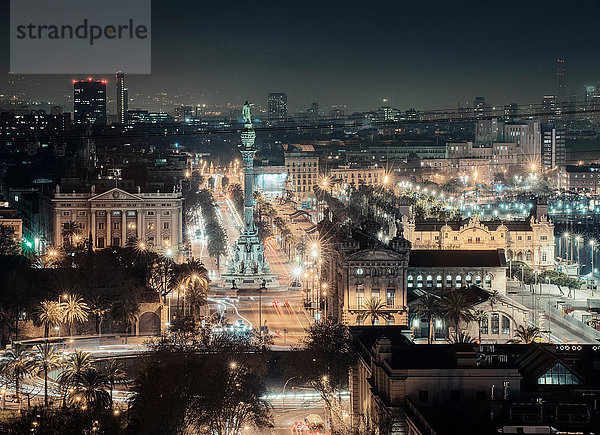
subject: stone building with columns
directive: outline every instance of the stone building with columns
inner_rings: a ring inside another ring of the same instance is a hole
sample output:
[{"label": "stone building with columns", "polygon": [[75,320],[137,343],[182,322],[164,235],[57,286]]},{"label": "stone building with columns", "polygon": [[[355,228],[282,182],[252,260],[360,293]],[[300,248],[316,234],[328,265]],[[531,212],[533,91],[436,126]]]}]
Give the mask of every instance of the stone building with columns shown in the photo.
[{"label": "stone building with columns", "polygon": [[478,250],[503,249],[507,260],[523,261],[534,269],[554,269],[554,258],[555,244],[553,223],[544,214],[540,216],[533,216],[525,220],[503,221],[497,220],[481,221],[478,215],[461,221],[440,221],[430,219],[416,222],[403,216],[403,224],[405,237],[410,240],[414,249],[463,250]]},{"label": "stone building with columns", "polygon": [[56,246],[64,245],[63,230],[71,221],[78,223],[81,233],[80,237],[84,240],[91,238],[94,250],[114,246],[125,247],[129,240],[136,239],[151,249],[180,249],[183,239],[183,200],[181,192],[143,192],[138,188],[135,194],[118,188],[114,188],[104,192],[97,193],[92,185],[88,192],[62,192],[58,186],[50,201],[52,220],[52,244]]}]

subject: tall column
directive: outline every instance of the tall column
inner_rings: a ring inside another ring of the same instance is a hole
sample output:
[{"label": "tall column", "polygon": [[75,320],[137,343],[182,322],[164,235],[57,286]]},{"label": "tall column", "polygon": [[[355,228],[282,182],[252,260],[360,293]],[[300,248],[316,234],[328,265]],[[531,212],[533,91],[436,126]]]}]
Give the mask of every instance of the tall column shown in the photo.
[{"label": "tall column", "polygon": [[54,228],[53,243],[56,247],[62,245],[61,223],[60,220],[61,212],[57,210],[56,212],[55,210],[54,223]]},{"label": "tall column", "polygon": [[107,236],[106,247],[108,247],[112,246],[112,210],[106,210],[107,222]]},{"label": "tall column", "polygon": [[126,223],[126,215],[127,211],[125,210],[121,210],[121,227],[122,225],[121,232],[121,246],[124,247],[126,246],[126,236],[127,232]]},{"label": "tall column", "polygon": [[138,238],[143,240],[143,236],[142,219],[142,214],[144,212],[139,210],[139,208],[136,212],[137,221],[136,232],[137,238]]},{"label": "tall column", "polygon": [[254,177],[253,165],[254,155],[256,151],[252,150],[241,150],[244,166],[244,222],[247,232],[252,231],[253,227],[253,186],[254,182],[253,175]]},{"label": "tall column", "polygon": [[96,247],[96,211],[92,209],[91,212],[91,223],[90,225],[92,249]]}]

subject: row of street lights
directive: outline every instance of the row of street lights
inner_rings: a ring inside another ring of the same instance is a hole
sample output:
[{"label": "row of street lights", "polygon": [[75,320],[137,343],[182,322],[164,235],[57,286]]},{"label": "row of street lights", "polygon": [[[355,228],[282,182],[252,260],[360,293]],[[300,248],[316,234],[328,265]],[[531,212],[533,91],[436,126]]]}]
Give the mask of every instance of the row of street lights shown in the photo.
[{"label": "row of street lights", "polygon": [[[565,256],[568,262],[573,262],[574,258],[573,247],[572,239],[576,243],[577,255],[577,274],[579,277],[580,271],[580,248],[584,241],[583,236],[579,235],[572,235],[567,232],[564,232],[563,236],[566,242]],[[594,260],[595,250],[598,243],[596,239],[591,238],[588,242],[588,246],[590,247],[591,264],[592,278],[596,272],[594,269]]]}]

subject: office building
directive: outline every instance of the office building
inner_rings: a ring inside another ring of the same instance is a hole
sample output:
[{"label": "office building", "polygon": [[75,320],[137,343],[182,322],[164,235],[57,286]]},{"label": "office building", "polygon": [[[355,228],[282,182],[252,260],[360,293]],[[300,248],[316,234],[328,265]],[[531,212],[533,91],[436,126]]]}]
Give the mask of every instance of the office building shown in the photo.
[{"label": "office building", "polygon": [[94,81],[90,76],[87,80],[73,81],[74,89],[74,111],[73,122],[78,125],[85,126],[99,126],[106,125],[107,121],[106,100],[106,88],[107,80]]},{"label": "office building", "polygon": [[284,156],[285,160],[285,165],[287,172],[287,185],[286,189],[290,192],[292,199],[306,207],[310,206],[315,200],[314,187],[319,181],[319,175],[318,168],[319,158],[314,153],[302,152],[286,152]]},{"label": "office building", "polygon": [[556,72],[556,94],[560,102],[566,101],[567,94],[566,77],[566,61],[563,59],[557,59],[556,64],[557,69]]},{"label": "office building", "polygon": [[543,98],[541,108],[541,113],[542,118],[546,123],[550,122],[554,122],[560,119],[561,115],[561,106],[556,95],[545,95]]},{"label": "office building", "polygon": [[475,97],[474,102],[474,106],[473,111],[475,118],[481,118],[487,115],[489,111],[486,104],[485,97]]},{"label": "office building", "polygon": [[328,173],[329,181],[338,184],[342,186],[347,185],[357,189],[361,186],[381,187],[389,182],[391,186],[393,184],[390,179],[386,179],[386,172],[384,167],[372,166],[364,166],[360,167],[347,165],[341,165],[336,168],[329,169]]},{"label": "office building", "polygon": [[287,94],[283,93],[270,93],[268,96],[268,119],[271,121],[281,121],[287,119]]},{"label": "office building", "polygon": [[551,174],[566,165],[566,134],[564,128],[556,127],[558,126],[550,124],[543,126],[542,153],[542,168],[545,174]]},{"label": "office building", "polygon": [[311,107],[307,110],[307,116],[308,120],[314,122],[318,120],[319,116],[319,107],[318,103],[312,103]]},{"label": "office building", "polygon": [[116,73],[117,94],[116,98],[117,104],[117,123],[124,125],[127,123],[128,109],[128,88],[126,87],[124,73],[120,71]]}]

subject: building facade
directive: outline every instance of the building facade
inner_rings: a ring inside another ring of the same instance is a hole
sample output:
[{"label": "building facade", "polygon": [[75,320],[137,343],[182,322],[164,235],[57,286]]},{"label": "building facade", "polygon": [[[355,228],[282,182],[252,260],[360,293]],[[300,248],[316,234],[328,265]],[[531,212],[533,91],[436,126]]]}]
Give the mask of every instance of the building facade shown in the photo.
[{"label": "building facade", "polygon": [[597,195],[600,191],[600,164],[591,164],[593,165],[571,166],[567,166],[565,171],[566,175],[566,188],[572,191],[586,193],[591,193]]},{"label": "building facade", "polygon": [[360,186],[380,187],[387,183],[385,168],[376,166],[360,167],[340,166],[336,168],[329,169],[328,174],[330,181],[342,184],[347,184],[352,187],[357,188]]},{"label": "building facade", "polygon": [[22,219],[20,219],[17,213],[17,210],[3,207],[0,207],[0,226],[5,234],[11,236],[13,241],[16,245],[20,245],[23,235],[23,224]]},{"label": "building facade", "polygon": [[555,247],[554,226],[547,218],[546,213],[537,218],[532,216],[530,220],[518,221],[481,221],[477,215],[469,219],[458,222],[443,222],[435,220],[430,220],[419,222],[403,217],[403,222],[406,238],[411,241],[414,249],[467,250],[496,249],[503,249],[508,260],[522,261],[536,269],[550,269],[554,267],[554,251]]},{"label": "building facade", "polygon": [[[393,239],[389,244],[378,243],[362,231],[353,231],[353,235],[340,243],[341,261],[337,266],[336,274],[339,281],[335,282],[337,297],[333,299],[342,305],[333,311],[339,313],[341,322],[347,325],[357,325],[368,324],[370,320],[362,318],[366,310],[365,305],[371,300],[378,300],[384,303],[384,311],[391,317],[385,322],[389,325],[408,326],[407,285],[407,275],[410,247],[410,243],[400,236]],[[379,324],[379,320],[375,320],[375,324]]]},{"label": "building facade", "polygon": [[311,203],[315,201],[314,186],[318,184],[319,180],[319,158],[312,153],[296,152],[285,153],[285,165],[287,172],[287,190],[289,190],[294,201],[300,203]]},{"label": "building facade", "polygon": [[106,80],[94,81],[91,77],[86,80],[76,81],[73,82],[74,88],[74,110],[73,123],[81,125],[106,125],[107,121],[106,96]]},{"label": "building facade", "polygon": [[83,241],[91,237],[93,250],[113,246],[125,247],[130,240],[134,239],[150,249],[178,249],[182,246],[183,200],[180,192],[166,193],[157,192],[143,193],[139,190],[135,194],[116,188],[97,194],[93,185],[89,193],[61,193],[59,188],[50,200],[53,223],[52,244],[56,246],[64,245],[63,230],[71,221],[78,223]]},{"label": "building facade", "polygon": [[281,121],[287,119],[287,95],[284,93],[270,93],[268,96],[268,119],[271,121]]}]

